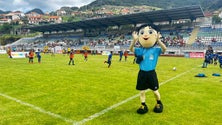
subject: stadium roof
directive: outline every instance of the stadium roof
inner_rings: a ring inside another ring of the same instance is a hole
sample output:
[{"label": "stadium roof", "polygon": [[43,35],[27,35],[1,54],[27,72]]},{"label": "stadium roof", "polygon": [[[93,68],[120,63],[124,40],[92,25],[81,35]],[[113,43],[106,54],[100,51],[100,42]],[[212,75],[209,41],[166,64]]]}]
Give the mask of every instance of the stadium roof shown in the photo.
[{"label": "stadium roof", "polygon": [[116,16],[103,18],[91,19],[82,21],[65,23],[55,24],[45,25],[32,27],[28,27],[28,29],[35,31],[44,32],[63,31],[74,30],[79,29],[83,29],[102,28],[106,28],[110,26],[118,26],[130,24],[142,24],[140,23],[152,24],[155,22],[171,21],[174,20],[187,19],[194,20],[200,17],[204,17],[204,15],[201,7],[199,6],[187,6],[189,7],[184,7],[171,9],[165,10],[160,10],[147,12],[137,13],[126,15]]}]

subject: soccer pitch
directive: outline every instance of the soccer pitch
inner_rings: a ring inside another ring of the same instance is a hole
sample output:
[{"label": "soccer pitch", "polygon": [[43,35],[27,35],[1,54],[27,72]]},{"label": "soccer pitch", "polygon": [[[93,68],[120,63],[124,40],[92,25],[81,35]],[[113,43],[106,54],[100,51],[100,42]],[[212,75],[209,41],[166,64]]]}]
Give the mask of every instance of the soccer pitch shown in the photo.
[{"label": "soccer pitch", "polygon": [[[108,68],[104,61],[107,60],[107,56],[97,55],[89,55],[87,63],[82,55],[74,55],[75,65],[68,65],[69,56],[65,55],[57,55],[53,56],[42,53],[42,64],[37,64],[37,58],[34,59],[34,64],[29,64],[27,59],[11,59],[4,55],[0,55],[0,125],[78,125],[144,125],[209,125],[222,125],[222,118],[221,120],[222,113],[220,107],[222,107],[222,77],[211,76],[214,72],[222,74],[222,69],[211,64],[206,68],[200,68],[204,59],[198,59],[179,57],[160,57],[156,69],[160,85],[159,89],[164,107],[163,113],[157,114],[152,111],[156,103],[153,93],[147,90],[146,98],[146,102],[149,108],[149,113],[142,115],[137,114],[136,111],[140,106],[139,93],[135,88],[138,73],[139,69],[137,64],[133,64],[133,56],[129,56],[127,61],[119,62],[119,55],[113,56],[112,66]],[[199,73],[203,73],[208,76],[204,78],[193,77]],[[173,71],[174,66],[177,70]]]}]

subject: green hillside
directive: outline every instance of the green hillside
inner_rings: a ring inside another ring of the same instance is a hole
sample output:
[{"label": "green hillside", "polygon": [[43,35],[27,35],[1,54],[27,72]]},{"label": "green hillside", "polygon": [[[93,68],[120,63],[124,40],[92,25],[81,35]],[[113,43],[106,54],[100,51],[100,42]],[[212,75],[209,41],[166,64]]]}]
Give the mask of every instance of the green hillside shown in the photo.
[{"label": "green hillside", "polygon": [[120,0],[97,0],[86,6],[81,7],[84,8],[91,8],[99,6],[108,5],[125,6],[145,5],[158,7],[162,8],[167,9],[173,8],[186,6],[193,5],[200,5],[202,6],[204,10],[208,10],[208,9],[212,10],[216,10],[220,8],[222,8],[222,2],[219,0]]}]

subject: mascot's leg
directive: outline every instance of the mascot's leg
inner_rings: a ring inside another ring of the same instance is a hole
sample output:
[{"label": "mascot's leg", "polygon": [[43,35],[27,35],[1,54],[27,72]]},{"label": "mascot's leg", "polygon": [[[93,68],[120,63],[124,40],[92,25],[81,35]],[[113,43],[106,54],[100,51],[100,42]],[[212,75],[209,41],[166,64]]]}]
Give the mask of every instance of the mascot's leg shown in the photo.
[{"label": "mascot's leg", "polygon": [[145,103],[146,96],[145,95],[145,90],[141,90],[143,91],[140,91],[140,96],[141,106],[140,107],[137,111],[137,113],[142,114],[144,114],[148,112],[148,108],[146,104]]},{"label": "mascot's leg", "polygon": [[158,90],[154,90],[156,91],[153,91],[155,97],[157,101],[157,103],[153,110],[153,111],[157,113],[161,113],[163,110],[163,105],[160,99],[160,94]]}]

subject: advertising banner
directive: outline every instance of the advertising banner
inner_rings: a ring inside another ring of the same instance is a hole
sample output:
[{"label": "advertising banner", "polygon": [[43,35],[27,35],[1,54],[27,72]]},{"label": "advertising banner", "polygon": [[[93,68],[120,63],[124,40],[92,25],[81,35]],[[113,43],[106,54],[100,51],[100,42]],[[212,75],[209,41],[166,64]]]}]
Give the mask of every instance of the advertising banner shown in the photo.
[{"label": "advertising banner", "polygon": [[95,49],[98,50],[104,50],[105,48],[105,46],[95,46]]},{"label": "advertising banner", "polygon": [[6,54],[7,53],[6,50],[0,50],[0,54]]},{"label": "advertising banner", "polygon": [[109,55],[110,53],[110,51],[102,51],[102,55]]},{"label": "advertising banner", "polygon": [[190,58],[204,58],[204,52],[190,52],[189,55]]},{"label": "advertising banner", "polygon": [[12,59],[13,58],[26,58],[29,52],[11,52]]}]

